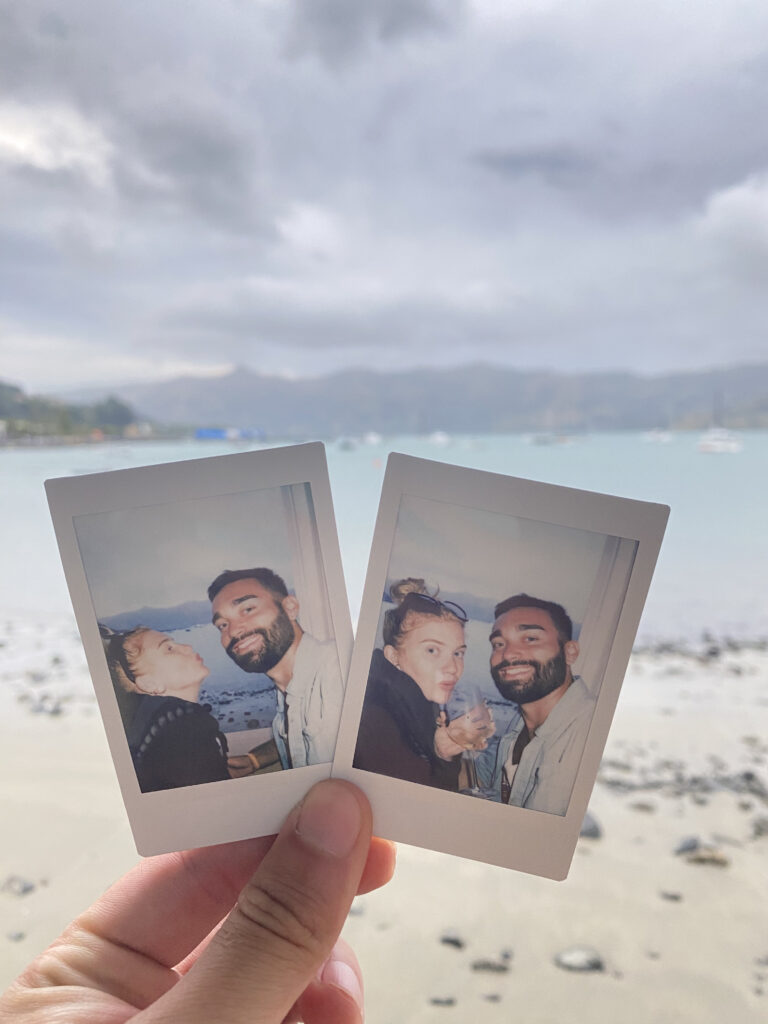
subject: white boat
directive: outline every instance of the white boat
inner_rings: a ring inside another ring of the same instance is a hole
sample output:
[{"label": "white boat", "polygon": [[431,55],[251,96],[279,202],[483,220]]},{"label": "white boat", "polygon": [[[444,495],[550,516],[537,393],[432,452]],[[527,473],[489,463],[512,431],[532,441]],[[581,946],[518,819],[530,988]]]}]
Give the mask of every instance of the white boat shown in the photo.
[{"label": "white boat", "polygon": [[701,437],[698,443],[698,451],[702,453],[715,454],[733,454],[743,451],[743,442],[736,434],[724,428],[714,427],[706,431]]},{"label": "white boat", "polygon": [[672,436],[669,431],[659,428],[655,428],[649,431],[648,431],[643,434],[643,440],[649,443],[666,444],[672,440]]}]

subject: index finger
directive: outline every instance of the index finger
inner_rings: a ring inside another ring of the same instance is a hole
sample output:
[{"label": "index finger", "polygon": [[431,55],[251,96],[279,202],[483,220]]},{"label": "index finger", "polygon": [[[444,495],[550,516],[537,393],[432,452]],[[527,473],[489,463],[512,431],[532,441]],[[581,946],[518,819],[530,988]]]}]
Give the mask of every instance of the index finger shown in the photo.
[{"label": "index finger", "polygon": [[[271,836],[145,859],[110,888],[80,919],[80,923],[106,940],[141,953],[168,968],[177,965],[201,942],[232,908],[241,890],[272,845],[275,837]],[[365,892],[385,884],[393,873],[395,857],[394,845],[385,840],[373,838],[358,891]]]},{"label": "index finger", "polygon": [[240,890],[261,861],[274,841],[273,836],[154,857],[142,861],[112,886],[80,919],[80,923],[107,940],[136,951],[167,967],[174,966],[211,931],[232,907]]}]

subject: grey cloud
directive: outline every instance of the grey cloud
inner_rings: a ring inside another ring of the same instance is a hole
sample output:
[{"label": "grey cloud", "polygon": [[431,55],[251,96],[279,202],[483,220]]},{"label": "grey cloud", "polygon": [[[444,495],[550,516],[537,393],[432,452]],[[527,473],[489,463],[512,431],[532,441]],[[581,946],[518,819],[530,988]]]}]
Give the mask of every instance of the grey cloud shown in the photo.
[{"label": "grey cloud", "polygon": [[290,19],[286,28],[285,51],[290,58],[315,54],[331,67],[345,64],[359,56],[374,42],[396,43],[409,38],[449,31],[461,19],[464,12],[464,0],[330,0],[293,0]]},{"label": "grey cloud", "polygon": [[531,149],[491,149],[479,152],[473,156],[478,163],[501,176],[515,179],[527,175],[541,176],[545,180],[557,186],[567,186],[572,182],[594,172],[598,165],[597,159],[565,146],[551,146]]},{"label": "grey cloud", "polygon": [[116,180],[124,199],[142,204],[155,204],[198,216],[223,229],[246,232],[266,230],[270,219],[262,208],[259,185],[260,157],[248,135],[238,131],[236,124],[228,124],[223,112],[196,109],[191,105],[164,104],[147,112],[141,111],[133,115],[135,120],[123,123],[123,149],[127,158],[116,165]]},{"label": "grey cloud", "polygon": [[[97,339],[104,352],[134,343],[148,356],[178,352],[206,362],[247,361],[255,341],[277,361],[282,347],[314,372],[355,359],[408,366],[427,354],[543,362],[551,356],[569,365],[674,365],[671,337],[688,365],[701,353],[753,351],[766,310],[763,288],[745,288],[742,279],[761,270],[752,251],[732,256],[733,240],[691,238],[687,225],[704,211],[709,196],[768,168],[768,74],[760,52],[762,5],[747,0],[733,16],[722,0],[719,37],[692,10],[670,17],[668,59],[657,43],[663,31],[631,33],[632,14],[644,26],[667,15],[586,0],[575,17],[566,5],[516,5],[480,20],[470,3],[430,0],[305,0],[220,4],[207,0],[182,9],[175,3],[113,5],[94,0],[0,0],[0,89],[6,100],[74,109],[109,140],[114,190],[77,169],[0,168],[0,303],[25,327]],[[308,259],[306,246],[274,229],[305,208],[338,229],[338,245],[321,266]],[[525,295],[525,303],[459,307],[436,294],[434,282],[469,280]],[[243,278],[280,280],[291,286],[284,305],[235,299]],[[384,299],[366,306],[344,291],[345,275],[359,273],[372,279]],[[302,301],[299,276],[319,287],[314,275],[333,278],[334,303]],[[205,295],[233,297],[205,303]]]}]

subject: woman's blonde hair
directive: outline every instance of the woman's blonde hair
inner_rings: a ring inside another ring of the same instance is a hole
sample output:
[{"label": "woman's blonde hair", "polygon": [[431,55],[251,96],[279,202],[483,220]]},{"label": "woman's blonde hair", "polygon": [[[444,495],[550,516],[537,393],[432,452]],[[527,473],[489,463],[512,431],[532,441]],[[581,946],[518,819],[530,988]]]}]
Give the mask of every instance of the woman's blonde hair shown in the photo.
[{"label": "woman's blonde hair", "polygon": [[145,635],[151,631],[149,627],[139,626],[126,633],[114,633],[106,639],[105,646],[108,665],[114,684],[129,693],[143,693],[136,681],[136,669],[143,650],[143,642]]},{"label": "woman's blonde hair", "polygon": [[[422,578],[408,577],[393,583],[389,589],[390,600],[397,606],[385,612],[383,624],[383,641],[385,646],[397,647],[405,634],[409,631],[408,616],[425,615],[440,618],[450,618],[464,624],[467,616],[462,617],[449,606],[438,600],[439,587],[431,593]],[[457,606],[458,611],[464,611]]]}]

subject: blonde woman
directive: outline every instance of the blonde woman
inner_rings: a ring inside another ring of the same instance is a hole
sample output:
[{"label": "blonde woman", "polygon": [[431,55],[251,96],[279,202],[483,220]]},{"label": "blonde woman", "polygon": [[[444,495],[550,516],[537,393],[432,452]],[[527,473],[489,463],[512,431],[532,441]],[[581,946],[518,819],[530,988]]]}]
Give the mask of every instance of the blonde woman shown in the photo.
[{"label": "blonde woman", "polygon": [[197,703],[201,688],[210,671],[191,645],[179,643],[168,635],[149,628],[140,627],[124,633],[112,632],[101,626],[107,661],[116,691],[139,784],[143,792],[193,785],[231,778],[227,763],[227,742],[208,706]]},{"label": "blonde woman", "polygon": [[422,579],[408,578],[391,585],[390,596],[396,606],[385,613],[383,625],[383,648],[373,652],[354,760],[355,767],[389,776],[453,791],[458,790],[463,749],[481,749],[493,729],[489,717],[477,726],[477,734],[469,736],[464,728],[460,737],[453,734],[444,709],[463,672],[466,647],[464,632],[467,615],[458,604],[439,600],[428,591]]}]

